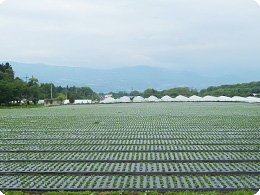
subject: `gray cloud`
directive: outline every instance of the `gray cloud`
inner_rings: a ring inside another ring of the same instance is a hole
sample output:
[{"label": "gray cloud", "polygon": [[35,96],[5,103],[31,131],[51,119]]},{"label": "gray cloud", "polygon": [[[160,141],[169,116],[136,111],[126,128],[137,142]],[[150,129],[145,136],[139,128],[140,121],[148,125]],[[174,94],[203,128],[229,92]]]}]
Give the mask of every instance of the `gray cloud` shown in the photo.
[{"label": "gray cloud", "polygon": [[220,0],[216,1],[194,0],[114,0],[108,1],[102,0],[7,0],[0,7],[0,52],[3,60],[26,62],[38,62],[57,65],[97,67],[103,68],[138,65],[142,64],[167,67],[182,66],[200,67],[219,66],[244,66],[247,58],[248,66],[256,66],[260,61],[256,55],[260,48],[260,25],[259,21],[260,15],[259,7],[254,1],[238,0]]}]

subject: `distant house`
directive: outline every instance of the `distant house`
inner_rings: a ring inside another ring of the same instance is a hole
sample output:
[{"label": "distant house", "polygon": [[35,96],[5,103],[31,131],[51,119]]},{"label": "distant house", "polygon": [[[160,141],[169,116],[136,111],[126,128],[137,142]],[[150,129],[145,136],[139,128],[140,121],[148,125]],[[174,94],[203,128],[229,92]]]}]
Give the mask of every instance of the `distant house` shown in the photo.
[{"label": "distant house", "polygon": [[91,104],[92,102],[92,100],[81,99],[80,100],[76,100],[75,99],[74,104]]},{"label": "distant house", "polygon": [[38,100],[38,105],[43,104],[44,104],[44,100]]},{"label": "distant house", "polygon": [[113,96],[111,94],[107,94],[106,96],[105,94],[105,99]]},{"label": "distant house", "polygon": [[62,103],[62,101],[58,100],[53,100],[49,99],[51,100],[44,100],[44,106],[55,105],[61,105]]},{"label": "distant house", "polygon": [[[92,102],[92,100],[80,99],[76,99],[73,104],[91,104]],[[69,100],[65,100],[64,103],[65,104],[70,104]]]}]

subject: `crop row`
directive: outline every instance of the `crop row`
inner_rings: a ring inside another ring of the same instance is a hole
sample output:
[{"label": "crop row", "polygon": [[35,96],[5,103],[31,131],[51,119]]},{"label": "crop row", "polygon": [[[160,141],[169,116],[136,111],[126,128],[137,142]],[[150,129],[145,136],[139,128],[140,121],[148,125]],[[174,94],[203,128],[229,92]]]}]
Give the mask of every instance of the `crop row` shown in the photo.
[{"label": "crop row", "polygon": [[60,189],[69,188],[74,189],[78,188],[91,189],[100,188],[104,189],[109,188],[121,189],[142,188],[146,189],[147,188],[155,189],[166,188],[190,188],[194,189],[199,188],[238,188],[236,189],[245,188],[260,188],[260,177],[258,176],[190,176],[162,176],[158,175],[150,176],[86,176],[34,176],[26,175],[22,176],[18,175],[16,176],[0,176],[0,182],[1,188],[21,188],[26,189],[35,188]]},{"label": "crop row", "polygon": [[31,172],[44,171],[48,172],[51,171],[64,172],[62,171],[83,172],[143,172],[143,174],[157,172],[258,172],[260,169],[260,164],[247,162],[248,163],[89,163],[44,163],[40,162],[30,163],[4,163],[0,163],[0,168],[1,172],[14,171],[26,171]]},{"label": "crop row", "polygon": [[146,145],[150,144],[161,145],[194,145],[221,144],[230,145],[234,144],[239,145],[253,145],[260,145],[260,139],[249,140],[247,139],[222,139],[215,140],[211,139],[195,140],[186,139],[188,140],[182,139],[178,140],[178,139],[167,140],[163,139],[131,139],[133,140],[125,139],[117,139],[111,140],[101,139],[103,140],[98,139],[92,140],[94,139],[72,139],[74,140],[68,139],[55,139],[57,140],[49,139],[22,139],[24,140],[18,139],[1,139],[0,137],[0,144],[12,145],[19,144],[27,144],[31,145],[40,144],[46,145],[51,144],[57,144],[74,145],[87,144],[92,145],[99,144],[110,145],[108,144],[121,145]]},{"label": "crop row", "polygon": [[190,133],[191,134],[181,135],[169,135],[165,136],[153,135],[144,135],[128,136],[123,134],[123,133],[111,136],[107,135],[99,136],[93,136],[85,134],[79,134],[75,133],[65,134],[46,133],[40,134],[36,133],[32,134],[22,133],[23,134],[15,135],[0,135],[2,140],[3,139],[36,139],[34,138],[43,139],[51,139],[49,138],[56,139],[102,139],[106,140],[111,139],[111,140],[116,139],[127,139],[127,138],[131,140],[134,139],[164,139],[168,140],[179,139],[189,139],[193,140],[200,139],[217,139],[215,140],[222,139],[252,139],[252,140],[256,139],[260,139],[260,135],[249,134],[245,135],[213,135],[215,134],[209,135],[198,135]]},{"label": "crop row", "polygon": [[225,129],[203,129],[203,130],[197,126],[193,129],[189,127],[185,127],[185,131],[180,131],[180,129],[153,129],[152,131],[149,129],[142,129],[144,130],[136,129],[132,129],[125,130],[119,129],[113,130],[111,133],[111,130],[103,129],[96,130],[96,129],[92,130],[88,129],[58,129],[50,130],[42,129],[44,130],[34,129],[22,129],[24,130],[16,129],[2,129],[0,133],[1,134],[11,134],[15,135],[17,134],[24,133],[31,134],[36,132],[39,133],[54,133],[52,132],[59,133],[73,133],[71,132],[83,133],[91,135],[113,135],[124,132],[127,135],[151,135],[149,134],[156,135],[183,135],[192,133],[200,135],[205,135],[212,134],[216,135],[229,134],[235,135],[252,134],[257,134],[259,130],[260,129],[254,128],[256,129],[229,129],[231,128]]},{"label": "crop row", "polygon": [[82,133],[74,132],[66,133],[54,132],[56,131],[51,132],[45,131],[47,132],[22,133],[16,134],[8,133],[10,134],[1,134],[1,138],[14,138],[12,137],[21,138],[77,138],[94,139],[116,139],[121,138],[138,139],[142,138],[151,139],[174,139],[172,138],[179,139],[188,139],[193,138],[200,139],[204,138],[205,139],[231,139],[235,138],[244,139],[260,139],[260,136],[255,134],[238,134],[240,135],[232,134],[217,134],[219,135],[212,133],[207,135],[192,133],[192,132],[184,134],[174,134],[176,133],[165,135],[158,135],[154,134],[144,135],[127,135],[120,133],[122,134],[106,135],[90,135],[87,133]]},{"label": "crop row", "polygon": [[178,135],[190,135],[191,133],[197,135],[250,135],[257,135],[258,133],[258,129],[252,130],[248,129],[238,130],[229,130],[231,129],[224,131],[218,130],[214,130],[200,131],[200,129],[192,130],[186,128],[185,131],[181,131],[177,129],[176,130],[158,131],[155,129],[153,130],[147,129],[144,131],[135,130],[129,131],[116,130],[112,132],[104,129],[104,131],[98,130],[100,131],[94,130],[96,131],[90,131],[86,129],[64,130],[51,130],[53,131],[47,130],[1,130],[0,135],[17,135],[25,133],[29,135],[36,133],[40,135],[43,134],[66,134],[64,135],[77,132],[75,133],[82,135],[106,136],[110,135],[111,136],[116,135],[119,133],[124,133],[124,134],[129,136],[152,135],[169,136]]},{"label": "crop row", "polygon": [[22,145],[24,146],[18,145],[8,145],[2,146],[0,144],[0,150],[54,150],[52,151],[59,150],[68,150],[66,151],[75,150],[91,150],[96,151],[94,150],[104,151],[109,150],[120,151],[129,150],[127,151],[146,150],[150,151],[153,150],[163,150],[161,151],[168,150],[259,150],[260,152],[260,146],[258,145],[216,145],[218,146],[210,145],[129,145],[95,145],[62,145],[64,146],[56,145]]},{"label": "crop row", "polygon": [[[141,116],[137,114],[127,115],[122,113],[113,115],[112,113],[105,114],[102,116],[97,116],[98,109],[94,109],[91,116],[87,116],[87,114],[90,114],[90,108],[87,113],[81,110],[73,116],[66,116],[67,112],[62,115],[55,113],[55,114],[48,112],[49,116],[41,114],[38,110],[37,114],[40,114],[40,116],[31,115],[25,116],[15,116],[15,113],[7,118],[1,116],[1,125],[5,128],[15,126],[20,124],[20,130],[25,126],[35,126],[36,128],[40,126],[45,127],[53,127],[56,129],[62,129],[62,127],[80,127],[88,125],[88,127],[92,129],[99,128],[98,124],[104,126],[109,124],[110,128],[118,127],[120,125],[124,126],[126,130],[129,127],[136,129],[145,129],[151,127],[159,126],[166,127],[182,127],[183,124],[187,124],[187,126],[194,126],[194,124],[201,124],[199,125],[214,127],[228,124],[230,126],[236,127],[240,125],[243,127],[253,127],[253,125],[259,123],[257,119],[257,115],[250,115],[243,112],[243,116],[238,114],[236,117],[231,116],[230,113],[224,112],[221,113],[219,108],[213,111],[215,113],[211,116],[210,113],[203,113],[201,108],[196,111],[198,112],[190,115],[191,111],[186,113],[179,112],[181,110],[169,110],[165,116],[165,111],[161,109],[157,111],[161,112],[160,116],[155,113],[149,113],[155,109],[148,106],[145,110],[146,112]],[[72,125],[74,120],[69,119],[75,119],[82,122],[76,126]],[[53,125],[53,122],[58,122],[58,125]],[[66,109],[71,111],[70,107]],[[30,124],[26,124],[26,122],[30,122]],[[81,113],[85,114],[80,116]],[[125,108],[121,108],[121,112],[122,110]],[[181,117],[184,115],[185,114],[185,117]],[[49,115],[53,114],[53,116]],[[124,120],[120,119],[124,118]],[[101,123],[94,123],[99,122]]]},{"label": "crop row", "polygon": [[[0,161],[0,188],[11,189],[18,188],[27,189],[56,189],[60,190],[69,189],[135,189],[200,189],[204,190],[213,188],[224,189],[260,188],[260,153],[259,148],[260,140],[259,129],[260,125],[259,114],[260,104],[222,103],[147,103],[145,104],[130,104],[70,106],[35,109],[23,109],[1,110],[0,123]],[[205,150],[223,150],[220,152],[209,152]],[[165,152],[168,150],[180,150],[180,152]],[[187,152],[187,150],[202,150],[198,152]],[[245,152],[245,150],[254,150],[258,152]],[[156,152],[150,152],[153,150],[161,150]],[[32,152],[24,152],[28,149]],[[236,152],[230,150],[241,150]],[[51,150],[45,153],[44,150]],[[85,152],[75,152],[80,150]]]},{"label": "crop row", "polygon": [[62,153],[52,152],[47,152],[37,153],[31,152],[17,153],[9,152],[0,153],[0,159],[3,160],[36,159],[34,160],[47,159],[52,159],[59,160],[57,159],[66,160],[71,160],[75,159],[80,160],[126,160],[124,161],[131,160],[260,160],[260,152],[242,152],[244,153],[236,152],[195,152],[197,153],[191,152],[124,152],[126,153],[118,152],[88,152],[84,153],[80,152],[76,152],[70,153],[66,152]]}]

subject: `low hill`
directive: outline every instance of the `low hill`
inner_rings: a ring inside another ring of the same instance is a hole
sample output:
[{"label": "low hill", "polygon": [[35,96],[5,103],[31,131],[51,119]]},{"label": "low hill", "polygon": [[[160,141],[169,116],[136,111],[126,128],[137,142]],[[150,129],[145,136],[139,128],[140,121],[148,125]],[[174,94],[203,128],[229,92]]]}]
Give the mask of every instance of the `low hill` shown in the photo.
[{"label": "low hill", "polygon": [[25,79],[26,75],[32,78],[32,75],[42,83],[52,83],[58,86],[77,86],[75,87],[87,86],[91,87],[94,91],[99,92],[120,91],[125,91],[129,92],[133,90],[143,91],[148,88],[153,88],[157,90],[162,90],[177,87],[187,87],[199,89],[204,89],[210,86],[215,86],[223,84],[231,84],[245,82],[249,82],[241,77],[234,75],[225,75],[215,78],[203,76],[191,71],[178,71],[170,69],[156,67],[144,66],[127,67],[114,69],[94,69],[82,67],[75,67],[53,66],[42,64],[27,64],[14,62],[10,62],[15,72],[15,76]]},{"label": "low hill", "polygon": [[251,83],[246,83],[230,85],[223,85],[214,87],[214,86],[209,87],[206,89],[201,90],[200,94],[201,93],[203,95],[222,96],[222,95],[231,97],[234,96],[243,96],[245,97],[253,93],[260,94],[260,82],[249,82]]}]

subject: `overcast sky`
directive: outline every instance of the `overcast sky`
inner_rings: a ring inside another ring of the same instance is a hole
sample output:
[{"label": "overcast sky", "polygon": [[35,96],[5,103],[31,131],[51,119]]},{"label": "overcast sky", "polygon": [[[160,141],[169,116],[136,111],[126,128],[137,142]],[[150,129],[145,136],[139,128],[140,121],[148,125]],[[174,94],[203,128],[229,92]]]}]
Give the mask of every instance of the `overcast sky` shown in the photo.
[{"label": "overcast sky", "polygon": [[108,0],[5,0],[0,6],[0,60],[33,63],[43,63],[52,65],[83,66],[94,68],[110,68],[126,66],[146,65],[166,67],[190,67],[194,69],[220,67],[254,67],[260,65],[260,7],[255,0]]}]

